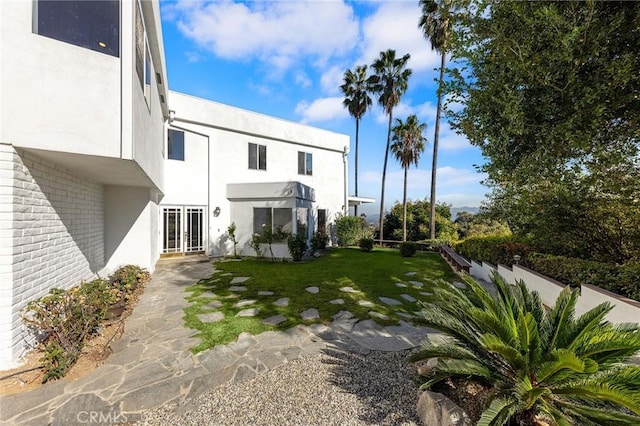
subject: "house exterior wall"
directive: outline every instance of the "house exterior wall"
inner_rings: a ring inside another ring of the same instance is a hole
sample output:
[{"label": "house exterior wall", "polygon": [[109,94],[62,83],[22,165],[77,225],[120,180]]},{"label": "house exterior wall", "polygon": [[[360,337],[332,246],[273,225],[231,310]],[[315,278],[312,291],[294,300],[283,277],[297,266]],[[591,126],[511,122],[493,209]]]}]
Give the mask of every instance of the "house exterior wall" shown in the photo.
[{"label": "house exterior wall", "polygon": [[[168,181],[162,205],[172,205],[191,204],[195,201],[205,202],[203,183],[208,182],[208,255],[223,255],[232,253],[233,246],[225,234],[231,222],[236,222],[244,255],[253,255],[247,243],[253,231],[252,221],[244,220],[254,207],[265,207],[285,202],[279,199],[234,201],[235,207],[227,196],[227,185],[275,182],[299,182],[315,189],[315,201],[309,203],[313,221],[318,208],[327,210],[327,219],[331,223],[337,213],[343,213],[346,205],[346,164],[344,160],[349,144],[349,136],[327,131],[170,91],[171,109],[175,111],[175,119],[171,126],[185,131],[185,163],[166,160]],[[267,146],[267,170],[248,169],[248,143]],[[298,151],[311,153],[313,157],[313,176],[298,175]],[[221,207],[219,216],[213,215],[214,207]],[[178,176],[172,173],[179,170],[191,170]],[[208,143],[209,149],[208,156],[202,155]],[[195,155],[188,152],[196,149]],[[244,204],[242,212],[238,209]],[[207,172],[206,158],[209,163]]]},{"label": "house exterior wall", "polygon": [[[159,6],[158,1],[119,1],[119,56],[113,56],[37,34],[33,24],[38,1],[0,2],[0,167],[0,297],[0,368],[14,363],[30,341],[19,319],[19,311],[29,301],[44,295],[53,287],[67,288],[98,275],[105,276],[122,264],[137,264],[152,271],[159,256],[158,202],[162,197],[164,181],[164,131],[169,112]],[[150,79],[147,96],[136,72],[135,10],[141,11],[149,53]]]},{"label": "house exterior wall", "polygon": [[0,272],[2,276],[0,307],[0,365],[9,365],[24,352],[32,341],[22,324],[19,312],[29,301],[46,295],[51,287],[65,288],[96,277],[96,272],[104,265],[104,208],[103,185],[69,170],[50,163],[32,154],[1,144],[0,149],[0,159],[2,178],[0,185],[3,199],[11,202],[2,204],[1,234],[3,250],[0,254]]}]

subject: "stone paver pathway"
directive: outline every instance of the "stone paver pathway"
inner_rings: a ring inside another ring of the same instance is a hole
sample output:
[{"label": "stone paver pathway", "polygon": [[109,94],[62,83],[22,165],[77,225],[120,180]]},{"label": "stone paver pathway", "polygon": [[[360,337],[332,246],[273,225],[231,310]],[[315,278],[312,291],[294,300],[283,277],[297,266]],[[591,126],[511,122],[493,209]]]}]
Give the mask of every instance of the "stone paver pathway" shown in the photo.
[{"label": "stone paver pathway", "polygon": [[[189,350],[200,342],[195,331],[184,327],[183,310],[188,304],[184,291],[186,287],[217,272],[209,259],[190,258],[188,262],[160,261],[133,314],[126,320],[124,336],[112,345],[113,353],[104,364],[88,375],[75,381],[63,379],[31,392],[3,397],[0,403],[0,425],[80,424],[87,413],[117,416],[119,420],[134,423],[142,411],[171,402],[185,403],[209,389],[227,382],[237,383],[245,381],[305,354],[316,353],[326,350],[340,350],[364,353],[371,351],[399,351],[417,346],[428,335],[428,330],[402,321],[396,326],[383,326],[370,319],[361,321],[348,311],[344,310],[335,315],[331,323],[295,327],[283,332],[267,332],[254,336],[243,332],[234,343],[219,346],[195,355]],[[237,316],[257,316],[260,308],[250,307],[257,300],[241,299],[235,305],[239,307],[249,307],[238,312]],[[216,322],[225,318],[222,312],[214,311],[198,315],[202,322]],[[247,290],[246,286],[235,285],[247,281],[249,277],[234,277],[228,290],[240,293]],[[302,312],[302,319],[318,319],[321,305]],[[262,321],[266,324],[276,325],[288,319],[283,315],[275,315]],[[384,304],[411,306],[393,298],[380,297]],[[289,298],[284,297],[272,302],[277,306],[288,307]],[[212,299],[205,307],[214,309],[221,307],[221,302]],[[370,310],[371,317],[387,320],[389,316]],[[344,293],[362,293],[350,287],[342,287]],[[375,307],[370,300],[359,300],[362,306]],[[212,291],[199,295],[205,298],[217,298]],[[306,289],[315,295],[322,289],[314,286]],[[334,299],[330,303],[343,305],[344,299]],[[396,312],[400,317],[413,318],[411,314]],[[273,292],[263,291],[260,296],[272,296]],[[405,303],[412,302],[405,293],[402,297]]]}]

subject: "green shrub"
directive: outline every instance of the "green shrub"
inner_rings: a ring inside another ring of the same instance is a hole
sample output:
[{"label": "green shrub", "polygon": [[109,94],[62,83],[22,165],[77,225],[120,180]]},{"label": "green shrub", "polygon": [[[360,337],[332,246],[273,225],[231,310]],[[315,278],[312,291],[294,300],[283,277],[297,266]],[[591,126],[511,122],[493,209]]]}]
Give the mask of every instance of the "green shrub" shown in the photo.
[{"label": "green shrub", "polygon": [[495,274],[494,283],[498,289],[496,299],[482,286],[465,275],[466,289],[461,290],[444,281],[433,283],[431,300],[423,304],[422,316],[424,324],[448,335],[452,339],[436,342],[425,340],[421,352],[412,359],[439,358],[423,386],[427,388],[447,378],[465,379],[491,389],[488,403],[477,425],[592,424],[640,424],[640,366],[627,363],[628,359],[640,350],[640,327],[636,325],[613,325],[604,319],[613,306],[604,303],[578,317],[574,313],[579,291],[565,287],[550,312],[544,308],[537,293],[529,291],[523,282],[511,287]]},{"label": "green shrub", "polygon": [[80,354],[86,338],[95,332],[102,321],[107,316],[109,308],[117,300],[118,292],[107,280],[97,279],[66,290],[56,289],[51,289],[48,295],[27,304],[23,312],[23,321],[39,335],[44,337],[46,345],[46,354],[43,360],[45,364],[45,381],[63,375],[73,364]]},{"label": "green shrub", "polygon": [[291,256],[294,261],[299,261],[303,259],[304,254],[308,247],[306,241],[301,235],[295,234],[289,236],[287,240],[288,249]]},{"label": "green shrub", "polygon": [[501,264],[511,266],[514,262],[514,255],[520,255],[520,264],[526,264],[529,253],[534,251],[533,247],[523,241],[516,240],[513,236],[491,236],[489,237],[476,237],[467,239],[455,245],[456,252],[467,258],[481,262],[487,262],[496,265]]},{"label": "green shrub", "polygon": [[362,252],[371,252],[373,249],[374,243],[373,239],[369,238],[361,238],[359,242],[359,246]]},{"label": "green shrub", "polygon": [[237,246],[238,242],[236,238],[236,232],[237,228],[235,222],[234,223],[233,221],[227,229],[227,233],[233,244],[233,257],[235,258],[239,257],[237,255]]},{"label": "green shrub", "polygon": [[404,242],[399,245],[400,254],[404,257],[412,257],[416,254],[417,248],[417,244],[414,242]]},{"label": "green shrub", "polygon": [[109,278],[110,285],[117,290],[117,293],[115,303],[123,301],[127,304],[129,304],[136,290],[142,285],[146,284],[151,278],[149,272],[145,269],[135,265],[128,265],[118,268]]},{"label": "green shrub", "polygon": [[583,284],[588,284],[608,290],[625,297],[640,301],[640,265],[636,263],[631,263],[623,265],[618,265],[574,258],[536,253],[531,253],[528,257],[528,265],[534,270],[565,284],[575,287],[579,287]]},{"label": "green shrub", "polygon": [[317,252],[316,251],[325,249],[327,245],[329,240],[329,236],[326,233],[322,232],[315,232],[312,238],[311,243],[311,248],[313,252]]},{"label": "green shrub", "polygon": [[338,243],[341,247],[350,246],[356,246],[362,238],[373,238],[373,232],[363,218],[354,216],[340,216],[335,221]]}]

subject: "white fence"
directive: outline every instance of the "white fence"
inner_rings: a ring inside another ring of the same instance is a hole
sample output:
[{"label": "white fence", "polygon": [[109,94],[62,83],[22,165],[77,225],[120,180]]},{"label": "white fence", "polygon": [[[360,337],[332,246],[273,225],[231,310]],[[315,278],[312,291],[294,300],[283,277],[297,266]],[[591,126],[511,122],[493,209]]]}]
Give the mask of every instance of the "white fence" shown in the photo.
[{"label": "white fence", "polygon": [[[517,280],[522,280],[530,290],[538,292],[544,304],[548,306],[553,306],[557,297],[565,286],[564,284],[517,264],[510,267],[502,265],[494,266],[485,262],[479,263],[471,259],[470,275],[483,280],[491,282],[492,273],[497,272],[508,284],[515,284]],[[640,323],[640,302],[623,297],[597,287],[585,284],[581,286],[581,292],[576,307],[576,315],[580,315],[586,312],[605,301],[611,303],[614,307],[605,318],[612,323],[627,323],[631,322]]]}]

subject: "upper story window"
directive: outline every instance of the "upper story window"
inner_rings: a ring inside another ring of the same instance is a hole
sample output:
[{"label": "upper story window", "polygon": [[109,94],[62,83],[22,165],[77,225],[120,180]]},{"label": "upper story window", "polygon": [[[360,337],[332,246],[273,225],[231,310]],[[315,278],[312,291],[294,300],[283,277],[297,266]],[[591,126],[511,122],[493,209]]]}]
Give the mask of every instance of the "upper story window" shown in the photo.
[{"label": "upper story window", "polygon": [[136,72],[149,110],[151,106],[151,76],[153,72],[152,67],[153,67],[150,52],[149,45],[144,24],[140,2],[136,2],[135,11],[135,46],[136,64],[135,62]]},{"label": "upper story window", "polygon": [[33,11],[33,32],[40,35],[113,56],[120,57],[120,0],[35,0]]},{"label": "upper story window", "polygon": [[304,175],[312,175],[312,154],[298,151],[298,173]]},{"label": "upper story window", "polygon": [[168,132],[168,159],[184,161],[184,132],[179,130],[169,129]]},{"label": "upper story window", "polygon": [[252,143],[248,143],[248,165],[249,169],[260,170],[267,170],[267,150],[265,145],[260,145]]}]

